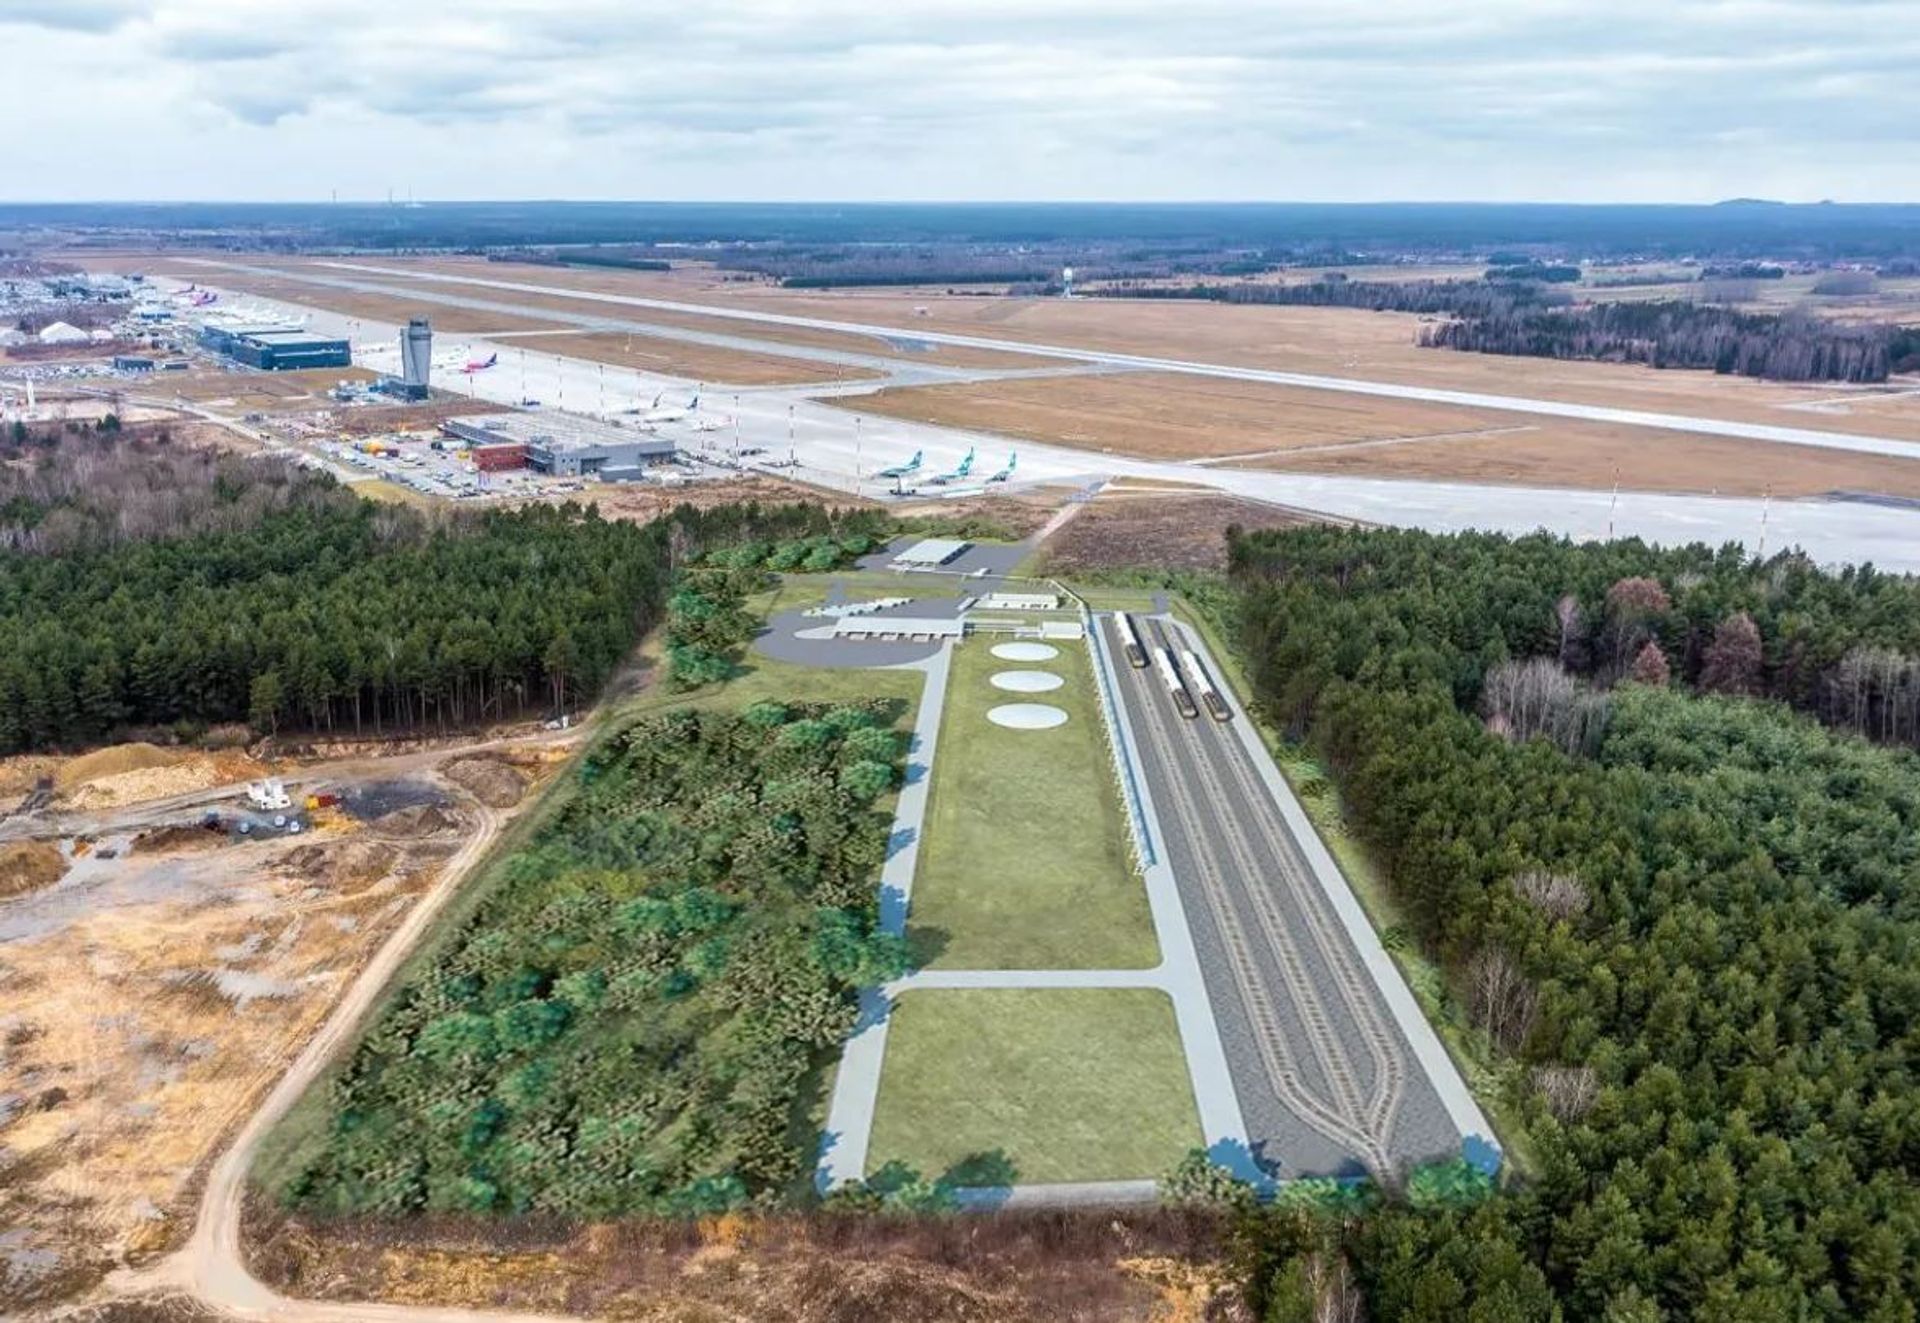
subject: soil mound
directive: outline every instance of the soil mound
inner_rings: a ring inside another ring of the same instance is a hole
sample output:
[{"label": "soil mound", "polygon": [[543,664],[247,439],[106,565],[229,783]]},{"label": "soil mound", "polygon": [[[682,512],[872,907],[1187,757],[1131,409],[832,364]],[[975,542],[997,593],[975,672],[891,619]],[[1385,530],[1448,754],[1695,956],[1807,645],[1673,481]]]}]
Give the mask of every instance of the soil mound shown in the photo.
[{"label": "soil mound", "polygon": [[490,758],[472,757],[452,761],[442,769],[445,776],[468,791],[483,804],[492,808],[508,808],[518,804],[526,793],[527,779],[516,767]]},{"label": "soil mound", "polygon": [[454,817],[437,805],[424,804],[404,808],[375,819],[372,826],[388,836],[411,838],[430,836],[452,829],[456,824]]},{"label": "soil mound", "polygon": [[142,833],[133,840],[131,850],[136,853],[153,853],[210,847],[222,843],[225,835],[196,824],[178,824],[158,828]]},{"label": "soil mound", "polygon": [[102,748],[69,760],[60,766],[54,775],[55,790],[62,792],[108,777],[152,769],[171,767],[186,756],[183,751],[163,749],[150,743],[137,742]]},{"label": "soil mound", "polygon": [[68,863],[57,847],[48,843],[36,841],[12,843],[0,847],[0,900],[27,894],[58,882],[67,873]]}]

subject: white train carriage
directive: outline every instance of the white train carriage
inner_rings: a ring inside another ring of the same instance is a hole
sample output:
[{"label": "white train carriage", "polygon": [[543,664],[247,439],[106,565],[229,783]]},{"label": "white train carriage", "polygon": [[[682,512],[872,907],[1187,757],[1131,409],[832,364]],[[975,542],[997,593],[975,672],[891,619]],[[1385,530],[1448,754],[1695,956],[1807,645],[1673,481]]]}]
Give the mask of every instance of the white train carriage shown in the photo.
[{"label": "white train carriage", "polygon": [[1154,649],[1154,660],[1176,709],[1183,718],[1194,719],[1198,717],[1198,709],[1190,692],[1183,681],[1168,649],[1162,646]]},{"label": "white train carriage", "polygon": [[1231,709],[1213,683],[1194,652],[1189,649],[1182,652],[1182,662],[1191,687],[1198,693],[1201,702],[1215,720],[1223,722],[1230,720],[1232,714]]}]

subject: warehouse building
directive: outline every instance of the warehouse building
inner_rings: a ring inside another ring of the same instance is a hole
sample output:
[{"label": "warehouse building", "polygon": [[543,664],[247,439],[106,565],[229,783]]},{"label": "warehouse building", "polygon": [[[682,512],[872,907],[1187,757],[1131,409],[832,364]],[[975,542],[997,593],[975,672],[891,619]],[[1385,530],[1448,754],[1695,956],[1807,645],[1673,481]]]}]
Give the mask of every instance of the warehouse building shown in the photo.
[{"label": "warehouse building", "polygon": [[579,416],[547,413],[506,413],[457,417],[441,424],[446,434],[466,442],[476,453],[491,447],[523,447],[526,467],[554,477],[596,477],[606,481],[628,481],[643,478],[647,464],[672,460],[676,449],[672,441],[615,424]]},{"label": "warehouse building", "polygon": [[351,348],[348,340],[317,335],[299,328],[282,326],[236,327],[209,325],[201,333],[201,343],[209,349],[252,367],[268,370],[291,370],[351,366]]}]

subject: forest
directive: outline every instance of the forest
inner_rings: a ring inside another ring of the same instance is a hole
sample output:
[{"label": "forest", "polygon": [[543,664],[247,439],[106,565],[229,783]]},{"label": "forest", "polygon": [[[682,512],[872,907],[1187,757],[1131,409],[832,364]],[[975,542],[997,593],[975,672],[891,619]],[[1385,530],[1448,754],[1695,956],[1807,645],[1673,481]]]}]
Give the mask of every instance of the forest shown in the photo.
[{"label": "forest", "polygon": [[[1674,299],[1575,304],[1565,291],[1497,269],[1484,280],[1359,281],[1329,278],[1298,284],[1202,284],[1183,287],[1117,287],[1091,292],[1121,297],[1201,298],[1225,303],[1350,308],[1444,316],[1418,331],[1421,346],[1508,355],[1639,363],[1658,368],[1693,369],[1783,381],[1883,382],[1893,373],[1920,371],[1920,329],[1838,321],[1807,313],[1748,313],[1715,304]],[[1541,268],[1553,281],[1571,268]]]},{"label": "forest", "polygon": [[644,528],[573,505],[435,516],[359,500],[326,477],[276,462],[110,436],[66,437],[0,469],[0,753],[81,746],[130,731],[193,730],[245,721],[261,733],[295,729],[375,735],[561,711],[590,700],[641,635],[660,619],[675,568],[714,547],[760,538],[772,549],[836,534],[855,546],[885,525],[873,511],[833,512],[813,505],[685,507]]},{"label": "forest", "polygon": [[562,808],[502,869],[474,913],[445,938],[368,1032],[330,1089],[326,1135],[280,1193],[290,1205],[319,1213],[546,1212],[587,1219],[626,1214],[688,1215],[809,1198],[814,1134],[803,1113],[820,1086],[818,1071],[854,1023],[856,989],[904,971],[905,940],[877,931],[874,879],[886,849],[888,819],[874,804],[896,781],[901,747],[885,705],[834,707],[759,703],[738,714],[681,710],[645,720],[604,743],[586,759]]},{"label": "forest", "polygon": [[1827,576],[1791,554],[1758,563],[1734,551],[1405,532],[1298,529],[1235,537],[1231,552],[1239,634],[1261,704],[1331,768],[1350,821],[1489,1054],[1528,1166],[1496,1196],[1471,1205],[1395,1200],[1357,1211],[1281,1208],[1242,1214],[1233,1262],[1266,1320],[1350,1318],[1362,1297],[1373,1320],[1874,1320],[1913,1320],[1920,1290],[1920,1097],[1914,1087],[1920,1000],[1920,759],[1894,721],[1885,747],[1854,733],[1885,695],[1856,699],[1833,691],[1877,682],[1845,662],[1864,648],[1904,656],[1920,623],[1920,586],[1860,569]]}]

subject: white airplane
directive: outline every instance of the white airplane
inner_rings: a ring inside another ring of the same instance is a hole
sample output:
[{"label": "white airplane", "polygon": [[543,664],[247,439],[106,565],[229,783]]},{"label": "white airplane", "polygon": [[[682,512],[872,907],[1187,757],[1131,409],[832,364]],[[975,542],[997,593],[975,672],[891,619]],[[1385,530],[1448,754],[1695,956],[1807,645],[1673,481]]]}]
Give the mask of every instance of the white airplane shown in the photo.
[{"label": "white airplane", "polygon": [[1005,467],[989,477],[988,482],[1001,483],[1008,481],[1014,473],[1017,462],[1017,453],[1011,453]]},{"label": "white airplane", "polygon": [[946,485],[953,482],[963,481],[970,475],[975,459],[975,451],[971,448],[954,471],[934,476],[928,480],[933,485]]},{"label": "white airplane", "polygon": [[[662,407],[665,391],[658,393],[645,411],[637,408],[624,411],[631,414],[640,414],[643,422],[650,423],[675,422],[685,420],[699,410],[700,394],[697,388],[686,408]],[[713,430],[708,427],[700,430]]]},{"label": "white airplane", "polygon": [[882,479],[901,479],[916,474],[922,466],[923,452],[917,449],[910,460],[904,464],[880,470],[875,476]]}]

